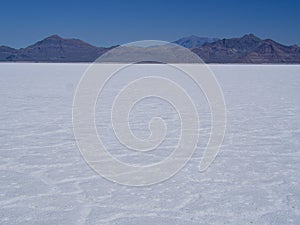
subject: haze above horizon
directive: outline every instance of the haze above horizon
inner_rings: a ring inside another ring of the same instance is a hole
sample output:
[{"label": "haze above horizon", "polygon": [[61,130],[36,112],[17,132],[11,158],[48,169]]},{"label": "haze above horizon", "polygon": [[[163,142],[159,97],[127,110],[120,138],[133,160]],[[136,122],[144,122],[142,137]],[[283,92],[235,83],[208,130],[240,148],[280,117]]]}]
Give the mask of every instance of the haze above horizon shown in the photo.
[{"label": "haze above horizon", "polygon": [[31,0],[25,1],[3,2],[0,22],[1,26],[0,37],[0,45],[5,45],[16,48],[21,48],[53,34],[58,34],[62,36],[82,39],[96,46],[108,46],[146,39],[153,39],[169,41],[173,41],[185,36],[196,35],[202,37],[214,37],[219,38],[238,37],[250,32],[262,38],[270,38],[287,45],[300,44],[300,30],[297,29],[300,18],[298,11],[300,7],[300,2],[295,0],[270,2],[265,0],[257,0],[244,2],[234,0],[224,1],[218,0],[211,2],[205,2],[190,0],[182,2],[166,1],[134,1],[127,2],[118,0],[106,1],[69,1],[65,0],[57,1],[42,1]]}]

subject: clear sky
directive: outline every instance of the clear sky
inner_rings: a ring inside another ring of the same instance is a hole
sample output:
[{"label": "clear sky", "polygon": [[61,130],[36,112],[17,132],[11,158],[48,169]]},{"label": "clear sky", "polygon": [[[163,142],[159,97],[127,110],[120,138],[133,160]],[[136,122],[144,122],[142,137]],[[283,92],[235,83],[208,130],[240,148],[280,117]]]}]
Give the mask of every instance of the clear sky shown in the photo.
[{"label": "clear sky", "polygon": [[130,0],[85,1],[49,0],[23,0],[19,1],[9,0],[0,2],[1,11],[0,16],[0,44],[18,48],[26,46],[53,34],[57,34],[66,38],[78,38],[98,46],[107,46],[147,39],[155,39],[169,41],[176,40],[181,37],[192,35],[223,38],[230,37],[238,37],[248,33],[252,33],[262,38],[271,38],[284,44],[300,44],[300,1],[288,0],[250,0],[246,1],[240,0],[228,0],[224,1],[218,0],[183,0],[179,1],[171,0]]}]

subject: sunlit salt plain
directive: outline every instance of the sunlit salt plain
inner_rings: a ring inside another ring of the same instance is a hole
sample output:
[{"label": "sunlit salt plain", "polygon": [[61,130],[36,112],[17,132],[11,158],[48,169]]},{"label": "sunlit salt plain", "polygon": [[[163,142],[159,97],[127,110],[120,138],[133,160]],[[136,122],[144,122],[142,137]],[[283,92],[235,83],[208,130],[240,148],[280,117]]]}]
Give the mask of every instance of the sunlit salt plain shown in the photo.
[{"label": "sunlit salt plain", "polygon": [[[227,126],[224,141],[218,156],[206,172],[199,172],[199,164],[209,136],[210,126],[210,113],[203,94],[187,81],[177,77],[173,80],[184,87],[194,100],[200,115],[200,136],[199,143],[194,155],[185,167],[173,177],[159,184],[143,187],[129,187],[108,181],[92,170],[82,157],[74,138],[72,126],[72,103],[76,87],[88,64],[8,64],[2,63],[0,69],[0,224],[120,224],[170,224],[174,225],[205,224],[242,224],[277,225],[300,224],[300,66],[286,65],[211,65],[223,91],[227,109]],[[96,106],[96,120],[99,136],[112,155],[126,163],[143,164],[158,162],[171,153],[179,134],[180,128],[179,117],[169,104],[158,99],[146,99],[134,108],[130,116],[131,127],[134,134],[141,138],[149,136],[148,123],[153,116],[160,116],[165,119],[168,129],[166,139],[158,149],[144,154],[129,151],[116,140],[110,122],[109,105],[117,92],[127,80],[125,75],[107,85]]]}]

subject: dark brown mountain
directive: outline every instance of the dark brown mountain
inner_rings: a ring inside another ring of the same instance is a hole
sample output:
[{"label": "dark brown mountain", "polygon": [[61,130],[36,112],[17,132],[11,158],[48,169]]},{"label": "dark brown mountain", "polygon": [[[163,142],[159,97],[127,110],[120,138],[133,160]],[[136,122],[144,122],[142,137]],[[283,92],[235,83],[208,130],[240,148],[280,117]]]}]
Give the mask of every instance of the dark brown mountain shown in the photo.
[{"label": "dark brown mountain", "polygon": [[224,39],[211,43],[207,43],[202,46],[198,48],[193,48],[192,51],[201,57],[205,62],[210,63],[254,63],[258,64],[265,63],[285,63],[289,64],[296,63],[300,63],[300,49],[297,45],[290,46],[286,46],[278,43],[270,39],[263,40],[251,34],[238,38]]},{"label": "dark brown mountain", "polygon": [[0,48],[0,61],[27,61],[50,62],[91,62],[110,49],[108,48],[103,48],[94,46],[77,39],[66,39],[62,38],[57,35],[52,36],[48,37],[43,40],[25,48],[13,51],[7,51],[1,55],[2,52]]}]

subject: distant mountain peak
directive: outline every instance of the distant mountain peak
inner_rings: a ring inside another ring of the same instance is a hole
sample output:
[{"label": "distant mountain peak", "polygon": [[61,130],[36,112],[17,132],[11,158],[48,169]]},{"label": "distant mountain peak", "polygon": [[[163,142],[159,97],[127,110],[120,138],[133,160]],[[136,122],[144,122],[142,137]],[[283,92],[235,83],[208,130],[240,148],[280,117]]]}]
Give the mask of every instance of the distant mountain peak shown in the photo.
[{"label": "distant mountain peak", "polygon": [[248,33],[250,34],[246,34],[241,38],[259,38],[252,33]]},{"label": "distant mountain peak", "polygon": [[215,42],[216,41],[220,39],[216,38],[200,37],[195,35],[191,35],[186,37],[181,38],[176,41],[172,42],[174,43],[182,46],[188,48],[195,48],[200,47],[207,43]]},{"label": "distant mountain peak", "polygon": [[[206,37],[200,37],[196,35],[191,35],[183,38],[189,39],[187,38],[195,39],[204,38],[208,38]],[[181,37],[181,39],[182,39],[182,38]]]},{"label": "distant mountain peak", "polygon": [[251,33],[249,34],[247,34],[242,37],[241,40],[248,40],[261,41],[261,39],[253,34]]},{"label": "distant mountain peak", "polygon": [[80,40],[76,39],[63,38],[58,35],[52,35],[41,40],[25,48],[17,50],[7,48],[4,47],[0,48],[0,61],[25,61],[48,62],[92,62],[109,49],[110,48],[103,48],[94,46]]},{"label": "distant mountain peak", "polygon": [[56,34],[50,36],[46,38],[45,37],[45,41],[47,39],[63,39],[63,38]]}]

